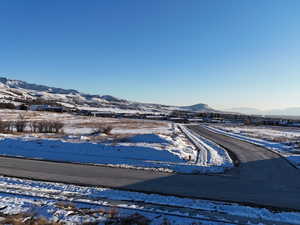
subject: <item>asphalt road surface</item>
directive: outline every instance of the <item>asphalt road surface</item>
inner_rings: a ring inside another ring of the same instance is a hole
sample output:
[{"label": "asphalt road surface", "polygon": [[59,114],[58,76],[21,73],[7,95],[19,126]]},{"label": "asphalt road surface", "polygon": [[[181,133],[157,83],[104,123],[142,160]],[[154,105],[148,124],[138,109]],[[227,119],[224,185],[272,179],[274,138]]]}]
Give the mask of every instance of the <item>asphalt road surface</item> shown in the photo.
[{"label": "asphalt road surface", "polygon": [[240,161],[240,166],[222,175],[188,175],[161,173],[157,172],[140,170],[113,168],[96,166],[49,162],[34,160],[0,157],[0,174],[4,175],[77,184],[103,186],[138,191],[158,193],[191,197],[250,203],[279,207],[300,209],[300,172],[289,164],[287,161],[275,154],[261,147],[208,131],[207,129],[196,126],[190,126],[189,128],[202,135],[229,149],[237,156]]}]

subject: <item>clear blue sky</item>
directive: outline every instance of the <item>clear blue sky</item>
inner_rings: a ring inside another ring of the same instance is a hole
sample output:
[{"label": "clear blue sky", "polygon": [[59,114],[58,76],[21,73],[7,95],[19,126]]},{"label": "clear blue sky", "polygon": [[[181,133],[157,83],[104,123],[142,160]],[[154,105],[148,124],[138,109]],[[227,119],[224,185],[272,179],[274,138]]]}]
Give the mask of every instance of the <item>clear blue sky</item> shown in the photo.
[{"label": "clear blue sky", "polygon": [[179,105],[187,105],[202,102],[218,108],[227,108],[245,106],[263,109],[300,106],[300,0],[294,0],[131,0],[79,0],[53,0],[49,1],[33,0],[0,0],[0,75],[32,82],[66,88],[74,88],[87,93],[108,94],[132,100]]}]

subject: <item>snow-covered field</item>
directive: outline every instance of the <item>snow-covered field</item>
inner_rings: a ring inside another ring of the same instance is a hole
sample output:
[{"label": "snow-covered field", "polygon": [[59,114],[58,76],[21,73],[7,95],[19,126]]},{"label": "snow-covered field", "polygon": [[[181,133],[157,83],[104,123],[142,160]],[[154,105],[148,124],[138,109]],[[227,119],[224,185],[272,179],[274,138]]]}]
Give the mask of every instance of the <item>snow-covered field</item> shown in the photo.
[{"label": "snow-covered field", "polygon": [[[199,158],[195,147],[178,128],[176,125],[170,123],[142,120],[135,120],[108,118],[75,116],[70,114],[62,113],[29,112],[23,116],[28,120],[49,120],[62,121],[65,125],[63,134],[39,134],[28,131],[24,133],[12,133],[0,134],[0,155],[23,157],[47,160],[110,166],[115,167],[140,169],[149,170],[156,170],[166,172],[193,173],[219,173],[232,166],[232,162],[226,152],[219,147],[210,144],[199,137],[195,137],[201,145],[199,148],[203,150],[199,152]],[[14,120],[18,118],[18,111],[13,111],[5,110],[0,112],[0,118],[4,118],[7,120]],[[99,125],[112,127],[111,133],[107,134],[94,132],[98,129]]]},{"label": "snow-covered field", "polygon": [[225,124],[226,125],[222,125],[214,125],[204,126],[214,132],[220,133],[229,136],[258,145],[262,146],[278,153],[284,157],[295,166],[300,169],[300,151],[299,147],[300,139],[300,128],[286,128],[270,127],[262,126],[264,127],[240,126],[233,126]]},{"label": "snow-covered field", "polygon": [[[263,208],[256,208],[232,203],[222,202],[166,196],[155,194],[148,194],[104,188],[86,187],[56,183],[33,181],[29,180],[5,177],[0,177],[0,220],[9,215],[16,215],[22,213],[26,214],[28,219],[32,214],[36,217],[43,217],[54,222],[63,222],[69,224],[81,224],[89,222],[93,222],[99,224],[104,224],[109,221],[116,222],[121,219],[125,221],[129,218],[134,218],[147,222],[139,224],[169,224],[171,225],[176,224],[180,225],[189,224],[294,224],[300,224],[300,212],[275,211],[276,212]],[[121,223],[111,223],[114,224],[123,224]]]},{"label": "snow-covered field", "polygon": [[211,127],[238,134],[245,135],[256,138],[263,139],[268,141],[279,142],[285,142],[300,141],[300,128],[296,127],[292,127],[266,126],[258,126],[242,125],[220,124],[214,124],[216,125],[211,125]]}]

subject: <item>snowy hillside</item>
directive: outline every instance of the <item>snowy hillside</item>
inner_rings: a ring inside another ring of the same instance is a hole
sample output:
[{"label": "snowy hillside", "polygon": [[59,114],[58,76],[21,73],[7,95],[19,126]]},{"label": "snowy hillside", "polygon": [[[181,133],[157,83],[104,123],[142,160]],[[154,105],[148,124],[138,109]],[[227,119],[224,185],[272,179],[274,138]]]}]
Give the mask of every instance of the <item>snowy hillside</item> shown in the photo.
[{"label": "snowy hillside", "polygon": [[202,103],[198,104],[197,104],[189,106],[184,106],[180,107],[180,109],[185,110],[191,111],[202,112],[217,112],[217,111],[211,108],[206,104],[200,104]]},{"label": "snowy hillside", "polygon": [[18,80],[14,80],[3,77],[0,77],[0,101],[6,103],[11,103],[15,105],[28,104],[36,104],[41,101],[48,101],[55,104],[61,105],[67,108],[75,108],[84,110],[105,111],[116,111],[126,113],[168,113],[174,110],[180,110],[208,112],[216,112],[205,104],[199,104],[191,106],[180,107],[156,104],[140,103],[118,98],[108,95],[94,95],[82,93],[73,89],[65,89],[53,87],[49,87],[44,85],[33,84]]}]

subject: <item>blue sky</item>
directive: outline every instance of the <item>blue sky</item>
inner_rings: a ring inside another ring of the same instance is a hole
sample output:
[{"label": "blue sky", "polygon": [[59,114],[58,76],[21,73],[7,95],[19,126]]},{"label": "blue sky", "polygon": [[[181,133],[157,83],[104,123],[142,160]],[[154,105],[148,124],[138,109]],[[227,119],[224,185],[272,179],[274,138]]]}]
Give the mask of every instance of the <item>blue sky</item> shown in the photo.
[{"label": "blue sky", "polygon": [[188,105],[202,102],[221,109],[235,107],[254,107],[262,109],[281,108],[299,106],[300,92],[300,0],[150,0],[124,0],[102,1],[53,0],[49,1],[31,0],[1,0],[0,5],[0,75],[31,82],[66,88],[74,88],[87,93],[108,94],[132,100],[178,105]]}]

